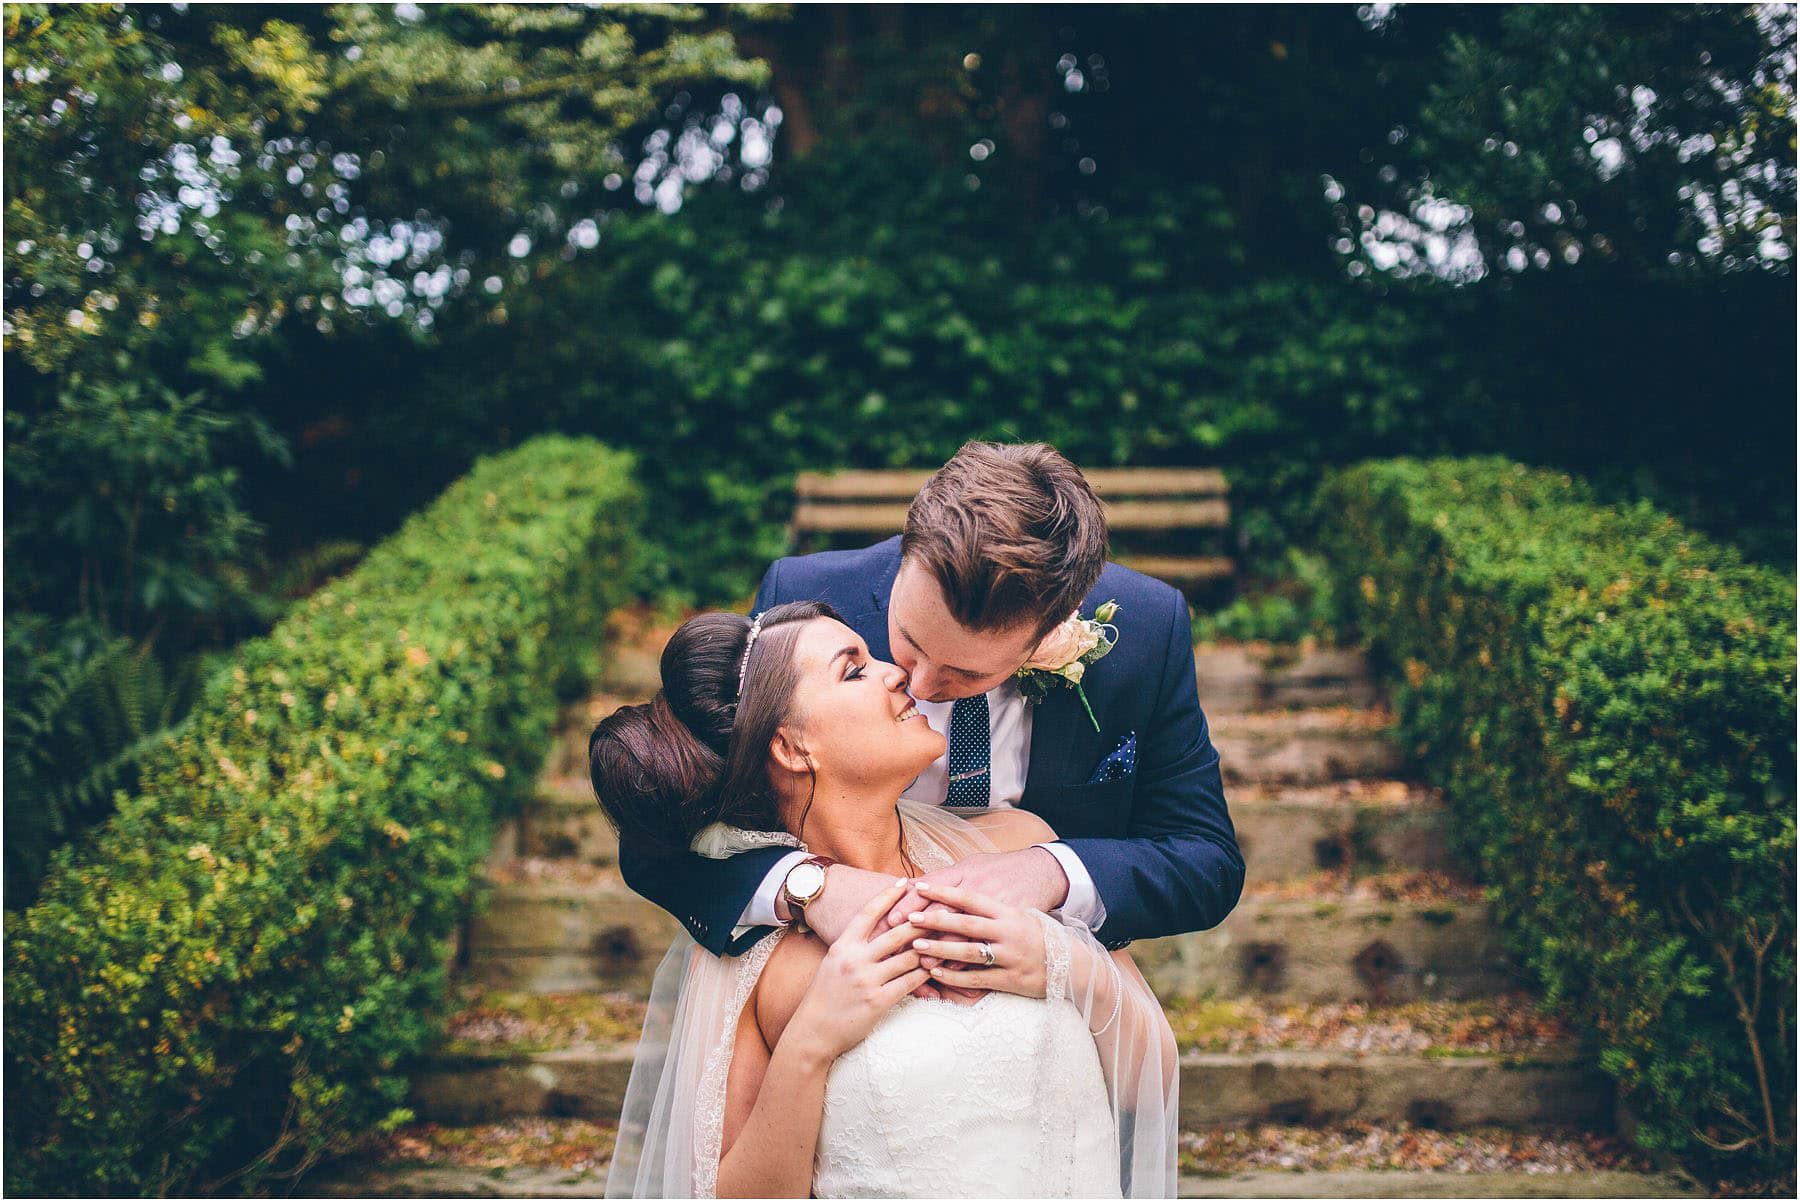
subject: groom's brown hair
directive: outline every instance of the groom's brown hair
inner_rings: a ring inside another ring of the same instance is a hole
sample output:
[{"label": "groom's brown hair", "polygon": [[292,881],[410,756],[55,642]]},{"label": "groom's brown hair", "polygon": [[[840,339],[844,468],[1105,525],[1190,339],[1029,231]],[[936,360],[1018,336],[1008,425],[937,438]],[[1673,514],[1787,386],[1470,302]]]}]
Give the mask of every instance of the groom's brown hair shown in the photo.
[{"label": "groom's brown hair", "polygon": [[902,538],[901,553],[939,581],[949,612],[968,630],[990,631],[1035,621],[1039,638],[1070,615],[1096,583],[1107,558],[1108,532],[1101,504],[1079,469],[1047,443],[1007,444],[970,441],[924,483],[909,508]]}]

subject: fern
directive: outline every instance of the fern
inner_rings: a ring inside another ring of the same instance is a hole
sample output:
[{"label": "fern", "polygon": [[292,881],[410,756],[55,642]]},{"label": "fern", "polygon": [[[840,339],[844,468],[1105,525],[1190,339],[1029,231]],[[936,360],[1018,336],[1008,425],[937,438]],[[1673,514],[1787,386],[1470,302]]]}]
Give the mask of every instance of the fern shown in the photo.
[{"label": "fern", "polygon": [[133,788],[138,760],[189,710],[199,690],[201,661],[193,658],[167,670],[148,648],[74,624],[60,630],[43,618],[21,616],[6,623],[5,739],[6,908],[13,909],[30,902],[53,851],[111,813],[116,790]]}]

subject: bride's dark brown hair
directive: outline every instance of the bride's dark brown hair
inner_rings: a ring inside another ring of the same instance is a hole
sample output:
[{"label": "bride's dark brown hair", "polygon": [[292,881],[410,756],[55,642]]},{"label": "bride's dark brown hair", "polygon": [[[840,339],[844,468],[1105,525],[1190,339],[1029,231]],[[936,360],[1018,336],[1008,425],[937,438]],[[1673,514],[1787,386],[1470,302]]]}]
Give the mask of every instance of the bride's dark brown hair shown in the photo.
[{"label": "bride's dark brown hair", "polygon": [[622,837],[648,850],[685,851],[698,831],[718,820],[746,830],[783,832],[776,793],[768,772],[769,742],[790,713],[799,672],[793,655],[802,625],[819,617],[842,620],[828,603],[807,601],[778,605],[764,613],[743,674],[743,696],[738,695],[739,669],[753,620],[737,613],[702,613],[681,624],[665,648],[659,664],[663,686],[650,702],[623,707],[596,725],[589,739],[590,778],[603,811]]}]

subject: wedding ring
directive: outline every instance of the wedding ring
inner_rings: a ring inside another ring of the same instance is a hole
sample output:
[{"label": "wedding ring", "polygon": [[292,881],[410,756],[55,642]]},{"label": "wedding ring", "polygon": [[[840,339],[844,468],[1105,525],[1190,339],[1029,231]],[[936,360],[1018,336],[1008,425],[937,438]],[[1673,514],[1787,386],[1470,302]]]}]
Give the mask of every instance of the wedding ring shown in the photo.
[{"label": "wedding ring", "polygon": [[978,944],[984,958],[983,963],[983,967],[992,967],[996,962],[996,957],[990,944],[984,941]]}]

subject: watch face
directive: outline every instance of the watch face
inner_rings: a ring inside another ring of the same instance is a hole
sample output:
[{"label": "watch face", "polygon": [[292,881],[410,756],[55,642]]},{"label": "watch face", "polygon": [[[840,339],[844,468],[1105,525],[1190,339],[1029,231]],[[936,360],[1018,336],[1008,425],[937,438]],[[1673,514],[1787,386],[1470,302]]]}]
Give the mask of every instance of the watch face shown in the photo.
[{"label": "watch face", "polygon": [[819,865],[811,863],[803,863],[792,870],[786,879],[786,886],[791,900],[809,901],[823,889],[825,882],[825,872]]}]

